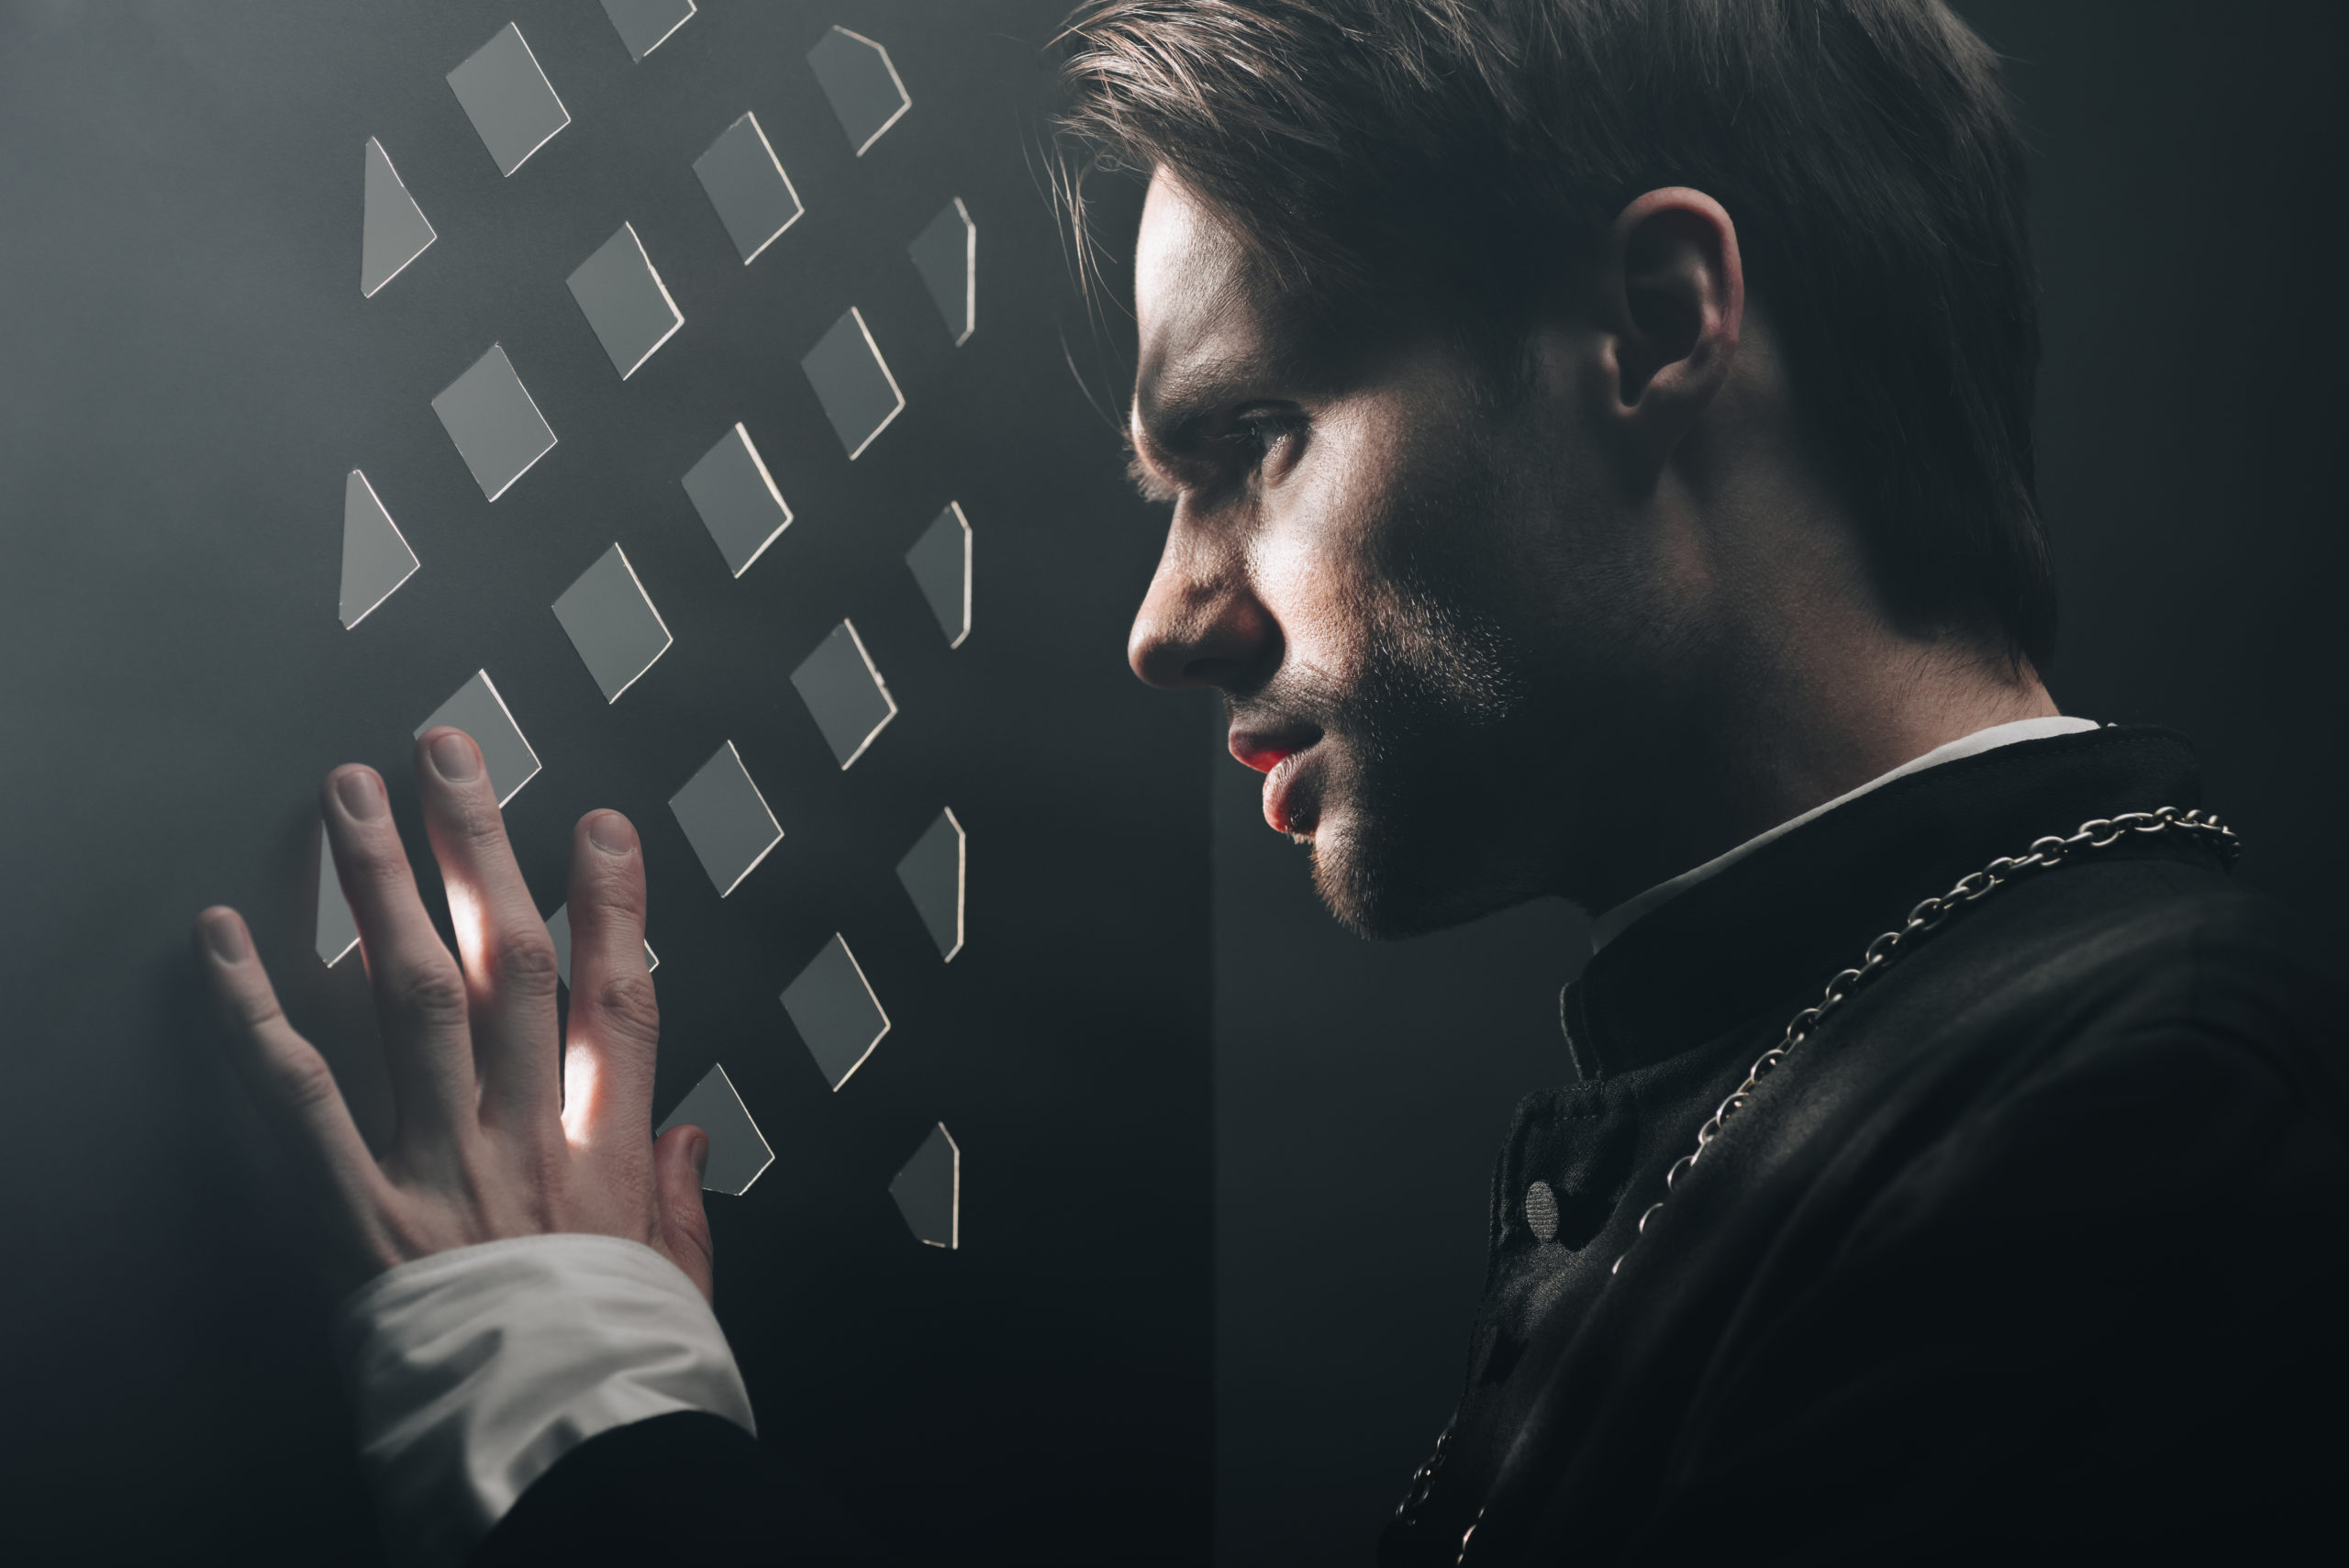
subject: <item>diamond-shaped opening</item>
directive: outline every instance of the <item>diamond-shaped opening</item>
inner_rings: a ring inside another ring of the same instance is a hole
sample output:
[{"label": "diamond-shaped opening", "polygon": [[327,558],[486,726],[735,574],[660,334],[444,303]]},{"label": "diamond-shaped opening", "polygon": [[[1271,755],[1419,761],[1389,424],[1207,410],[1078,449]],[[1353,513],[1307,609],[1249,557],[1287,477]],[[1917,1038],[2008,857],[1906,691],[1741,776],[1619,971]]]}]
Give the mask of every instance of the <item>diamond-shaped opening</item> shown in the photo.
[{"label": "diamond-shaped opening", "polygon": [[568,277],[568,285],[618,373],[624,381],[683,325],[683,317],[645,253],[631,224],[625,223]]},{"label": "diamond-shaped opening", "polygon": [[968,635],[971,628],[973,539],[971,526],[957,503],[950,502],[908,550],[905,559],[952,648],[958,648]]},{"label": "diamond-shaped opening", "polygon": [[682,483],[706,528],[734,576],[740,577],[793,520],[793,515],[743,425],[738,423],[684,475]]},{"label": "diamond-shaped opening", "polygon": [[504,175],[509,176],[569,122],[568,115],[516,25],[510,22],[446,78],[484,145]]},{"label": "diamond-shaped opening", "polygon": [[696,13],[696,0],[602,0],[604,10],[635,62],[640,62]]},{"label": "diamond-shaped opening", "polygon": [[908,247],[908,253],[958,346],[969,339],[975,328],[975,283],[976,228],[961,198],[955,198],[932,219]]},{"label": "diamond-shaped opening", "polygon": [[803,369],[852,461],[855,460],[905,407],[905,399],[857,308],[851,307],[803,358]]},{"label": "diamond-shaped opening", "polygon": [[553,603],[552,609],[608,703],[616,700],[672,645],[671,634],[649,598],[620,546],[616,542]]},{"label": "diamond-shaped opening", "polygon": [[430,246],[438,235],[408,192],[378,139],[370,137],[365,144],[362,271],[362,297],[371,297]]},{"label": "diamond-shaped opening", "polygon": [[838,1090],[869,1057],[891,1025],[843,938],[836,934],[782,994],[782,1002],[794,1026],[834,1091]]},{"label": "diamond-shaped opening", "polygon": [[951,809],[942,810],[898,863],[896,872],[944,960],[950,962],[963,947],[966,873],[966,835]]},{"label": "diamond-shaped opening", "polygon": [[418,561],[361,470],[354,469],[347,475],[339,616],[345,629],[352,628],[417,571]]},{"label": "diamond-shaped opening", "polygon": [[694,163],[695,171],[746,266],[803,214],[802,204],[753,114],[745,113],[721,134]]},{"label": "diamond-shaped opening", "polygon": [[746,1191],[773,1162],[773,1153],[721,1065],[715,1065],[655,1129],[656,1138],[681,1125],[698,1126],[710,1140],[708,1158],[702,1180],[703,1190],[739,1196]]},{"label": "diamond-shaped opening", "polygon": [[478,745],[499,806],[504,806],[540,770],[540,762],[485,671],[478,671],[413,732],[418,738],[436,727],[450,726],[467,733]]},{"label": "diamond-shaped opening", "polygon": [[720,896],[729,895],[785,836],[730,741],[726,741],[670,801],[671,809]]},{"label": "diamond-shaped opening", "polygon": [[500,345],[495,345],[431,401],[432,406],[487,500],[495,501],[558,442]]},{"label": "diamond-shaped opening", "polygon": [[892,1181],[889,1191],[912,1234],[923,1243],[947,1250],[959,1249],[959,1198],[960,1165],[959,1146],[940,1122]]},{"label": "diamond-shaped opening", "polygon": [[338,963],[360,942],[355,919],[341,888],[325,824],[321,820],[319,839],[319,865],[314,943],[317,955],[329,968]]},{"label": "diamond-shaped opening", "polygon": [[808,62],[839,118],[857,156],[862,156],[910,107],[910,99],[885,47],[870,39],[835,25],[809,52]]},{"label": "diamond-shaped opening", "polygon": [[851,621],[836,626],[790,676],[843,771],[854,762],[898,710]]},{"label": "diamond-shaped opening", "polygon": [[[555,950],[560,982],[567,987],[571,982],[572,935],[566,902],[545,918],[546,929]],[[648,941],[643,944],[648,973],[657,971],[661,962]]]}]

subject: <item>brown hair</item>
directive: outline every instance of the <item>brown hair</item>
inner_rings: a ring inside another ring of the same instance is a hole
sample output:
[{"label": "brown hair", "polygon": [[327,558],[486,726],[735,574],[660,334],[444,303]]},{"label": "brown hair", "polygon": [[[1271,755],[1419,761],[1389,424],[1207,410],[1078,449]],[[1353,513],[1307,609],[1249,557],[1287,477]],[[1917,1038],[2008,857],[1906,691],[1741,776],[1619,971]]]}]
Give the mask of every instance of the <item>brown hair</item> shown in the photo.
[{"label": "brown hair", "polygon": [[1488,341],[1518,341],[1557,286],[1556,258],[1590,255],[1620,207],[1646,190],[1680,183],[1707,191],[1733,216],[1751,287],[1779,329],[1802,412],[1862,517],[1876,581],[1903,627],[1925,631],[1996,623],[2010,652],[2044,669],[2054,639],[2054,584],[2036,502],[2032,420],[2039,338],[2026,210],[2025,150],[1987,48],[1937,0],[1089,0],[1067,24],[1062,129],[1072,212],[1084,228],[1083,172],[1104,161],[1172,169],[1233,219],[1274,285],[1319,312],[1366,319],[1404,310]]}]

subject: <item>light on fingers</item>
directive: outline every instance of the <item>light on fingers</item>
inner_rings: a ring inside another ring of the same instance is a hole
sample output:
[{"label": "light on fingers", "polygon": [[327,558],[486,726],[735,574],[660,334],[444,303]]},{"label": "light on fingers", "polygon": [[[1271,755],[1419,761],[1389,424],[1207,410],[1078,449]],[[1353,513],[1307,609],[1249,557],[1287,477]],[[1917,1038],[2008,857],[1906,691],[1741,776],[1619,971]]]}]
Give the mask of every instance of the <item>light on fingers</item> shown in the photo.
[{"label": "light on fingers", "polygon": [[562,1121],[567,1144],[576,1152],[587,1150],[600,1086],[596,1059],[592,1052],[579,1049],[575,1041],[564,1053]]},{"label": "light on fingers", "polygon": [[486,912],[476,890],[452,877],[446,884],[447,899],[461,962],[467,973],[478,982],[487,974],[487,953]]}]

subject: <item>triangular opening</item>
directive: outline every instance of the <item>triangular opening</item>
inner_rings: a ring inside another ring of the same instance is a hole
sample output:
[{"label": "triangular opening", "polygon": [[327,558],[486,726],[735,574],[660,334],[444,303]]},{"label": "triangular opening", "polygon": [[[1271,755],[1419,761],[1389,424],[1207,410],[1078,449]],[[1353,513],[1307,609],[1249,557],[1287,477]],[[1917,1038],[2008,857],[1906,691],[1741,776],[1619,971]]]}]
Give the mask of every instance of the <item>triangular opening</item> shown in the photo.
[{"label": "triangular opening", "polygon": [[437,233],[410,195],[378,140],[371,137],[366,143],[362,281],[362,296],[371,297],[433,243]]},{"label": "triangular opening", "polygon": [[340,612],[345,629],[354,627],[417,572],[419,562],[361,470],[353,469],[347,477]]}]

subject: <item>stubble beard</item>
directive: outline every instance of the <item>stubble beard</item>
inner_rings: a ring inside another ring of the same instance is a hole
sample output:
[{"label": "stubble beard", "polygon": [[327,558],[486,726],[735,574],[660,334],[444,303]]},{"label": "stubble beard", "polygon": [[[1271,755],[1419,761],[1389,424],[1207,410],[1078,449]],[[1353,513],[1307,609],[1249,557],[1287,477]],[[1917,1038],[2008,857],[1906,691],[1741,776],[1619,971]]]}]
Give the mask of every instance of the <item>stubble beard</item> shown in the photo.
[{"label": "stubble beard", "polygon": [[1541,893],[1520,829],[1533,699],[1522,562],[1511,560],[1497,518],[1507,498],[1485,445],[1472,438],[1453,448],[1394,500],[1359,596],[1359,639],[1351,671],[1341,680],[1310,670],[1285,673],[1257,697],[1273,709],[1318,722],[1330,748],[1308,850],[1315,887],[1335,918],[1361,937],[1391,940],[1453,925]]},{"label": "stubble beard", "polygon": [[1367,940],[1395,940],[1453,926],[1535,897],[1557,894],[1595,911],[1638,889],[1637,847],[1663,837],[1677,802],[1716,765],[1698,740],[1718,727],[1689,702],[1690,674],[1720,656],[1650,536],[1604,523],[1606,500],[1591,479],[1563,469],[1539,442],[1527,450],[1507,418],[1466,422],[1411,454],[1357,570],[1354,647],[1339,671],[1284,668],[1269,685],[1231,704],[1319,725],[1327,749],[1306,846],[1317,892],[1340,923]]},{"label": "stubble beard", "polygon": [[1472,781],[1486,777],[1505,748],[1501,740],[1522,707],[1520,686],[1492,628],[1469,626],[1441,603],[1414,599],[1397,602],[1396,616],[1375,630],[1360,679],[1334,706],[1330,731],[1343,741],[1308,851],[1316,890],[1339,922],[1364,939],[1393,940],[1453,925],[1526,895],[1527,890],[1492,886],[1496,859],[1507,859],[1509,811],[1477,798]]}]

